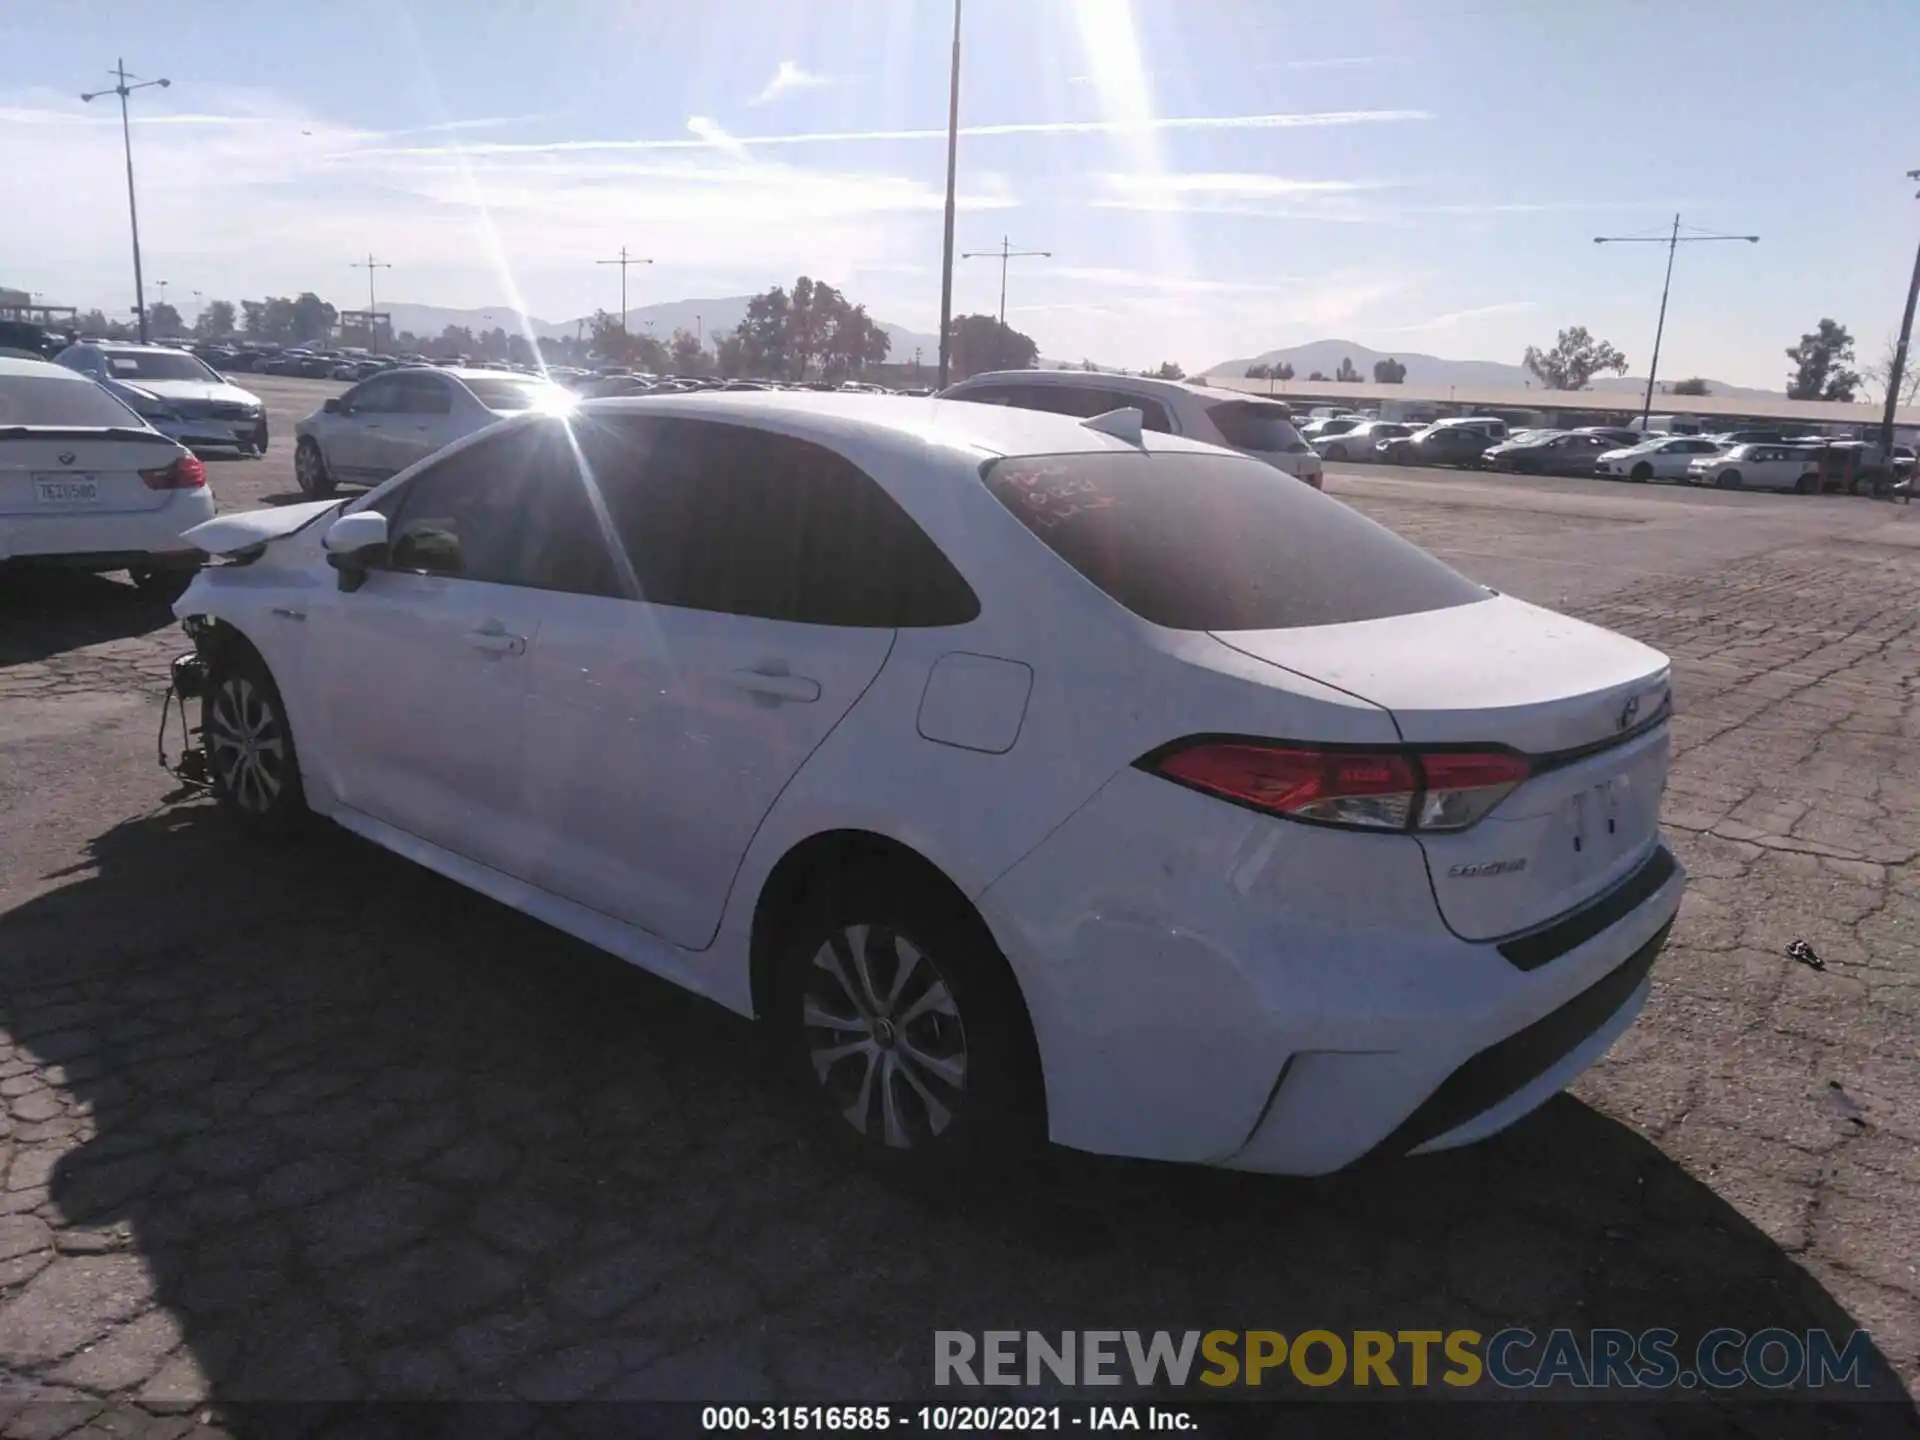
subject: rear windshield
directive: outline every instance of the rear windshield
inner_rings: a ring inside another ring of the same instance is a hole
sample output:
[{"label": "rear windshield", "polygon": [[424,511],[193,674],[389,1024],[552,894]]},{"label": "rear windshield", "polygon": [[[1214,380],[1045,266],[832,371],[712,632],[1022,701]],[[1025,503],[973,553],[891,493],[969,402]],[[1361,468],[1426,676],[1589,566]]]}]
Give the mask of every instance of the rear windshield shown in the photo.
[{"label": "rear windshield", "polygon": [[542,381],[502,378],[468,377],[462,381],[483,406],[491,410],[505,412],[525,411],[548,403],[556,388]]},{"label": "rear windshield", "polygon": [[1208,407],[1208,414],[1227,444],[1240,449],[1257,451],[1303,453],[1309,448],[1291,423],[1289,412],[1283,407],[1255,402],[1225,402]]},{"label": "rear windshield", "polygon": [[1145,453],[1007,457],[982,471],[988,488],[1029,530],[1091,583],[1141,618],[1165,627],[1196,631],[1294,628],[1375,619],[1474,603],[1490,593],[1360,513],[1261,463],[1225,454]]},{"label": "rear windshield", "polygon": [[146,429],[145,422],[99,385],[79,377],[0,375],[0,426],[93,427],[113,426]]},{"label": "rear windshield", "polygon": [[115,379],[145,379],[217,381],[218,377],[208,370],[197,358],[183,352],[146,352],[106,351],[105,357],[109,372]]}]

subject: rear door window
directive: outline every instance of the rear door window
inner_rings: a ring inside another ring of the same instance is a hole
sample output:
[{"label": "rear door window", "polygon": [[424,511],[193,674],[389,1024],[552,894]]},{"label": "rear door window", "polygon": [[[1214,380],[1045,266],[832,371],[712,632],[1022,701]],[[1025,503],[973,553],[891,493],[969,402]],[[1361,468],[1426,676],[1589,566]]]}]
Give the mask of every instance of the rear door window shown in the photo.
[{"label": "rear door window", "polygon": [[937,545],[878,483],[847,458],[818,444],[749,427],[693,420],[609,420],[573,423],[588,477],[599,493],[630,562],[642,598],[657,604],[816,625],[889,628],[957,625],[979,615],[978,598]]},{"label": "rear door window", "polygon": [[1436,559],[1340,502],[1287,480],[1259,462],[1226,454],[1148,453],[1007,457],[982,469],[987,488],[1045,546],[1108,596],[1145,620],[1173,629],[1230,631],[1305,627],[1374,619],[1474,603],[1490,593]]},{"label": "rear door window", "polygon": [[1282,406],[1252,402],[1223,402],[1208,407],[1207,414],[1227,444],[1239,449],[1264,452],[1299,453],[1309,448],[1292,423],[1289,412]]}]

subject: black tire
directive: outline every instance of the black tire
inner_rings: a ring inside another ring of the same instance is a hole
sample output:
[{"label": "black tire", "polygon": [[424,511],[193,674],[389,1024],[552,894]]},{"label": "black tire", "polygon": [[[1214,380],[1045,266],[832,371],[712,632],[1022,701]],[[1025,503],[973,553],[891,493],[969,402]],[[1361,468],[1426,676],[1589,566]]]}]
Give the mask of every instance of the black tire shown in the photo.
[{"label": "black tire", "polygon": [[157,565],[130,567],[128,574],[136,588],[144,598],[170,605],[184,593],[197,573],[198,566]]},{"label": "black tire", "polygon": [[1025,1013],[1003,959],[981,920],[961,901],[907,867],[869,862],[815,887],[779,942],[771,1020],[782,1061],[832,1142],[897,1178],[914,1180],[993,1170],[1037,1149],[1044,1135],[1037,1069]]},{"label": "black tire", "polygon": [[270,435],[267,420],[263,417],[251,435],[250,442],[253,450],[257,455],[264,456],[269,448]]},{"label": "black tire", "polygon": [[214,793],[224,809],[247,829],[263,835],[283,836],[298,830],[309,817],[293,735],[281,696],[264,662],[242,642],[230,643],[212,662],[202,705],[202,737]]},{"label": "black tire", "polygon": [[1652,467],[1647,462],[1642,462],[1635,465],[1630,474],[1630,479],[1635,482],[1645,483],[1651,479],[1653,474]]},{"label": "black tire", "polygon": [[1741,489],[1743,485],[1743,478],[1737,470],[1729,470],[1721,473],[1717,478],[1716,484],[1718,488],[1729,489]]},{"label": "black tire", "polygon": [[1804,495],[1816,495],[1821,493],[1820,477],[1816,474],[1804,474],[1797,479],[1795,486],[1796,493]]},{"label": "black tire", "polygon": [[295,462],[295,476],[302,493],[313,499],[329,498],[337,489],[337,482],[328,469],[319,446],[311,437],[302,437],[296,445]]},{"label": "black tire", "polygon": [[1345,461],[1348,457],[1344,446],[1337,444],[1330,444],[1323,453],[1323,459],[1330,462],[1339,461]]}]

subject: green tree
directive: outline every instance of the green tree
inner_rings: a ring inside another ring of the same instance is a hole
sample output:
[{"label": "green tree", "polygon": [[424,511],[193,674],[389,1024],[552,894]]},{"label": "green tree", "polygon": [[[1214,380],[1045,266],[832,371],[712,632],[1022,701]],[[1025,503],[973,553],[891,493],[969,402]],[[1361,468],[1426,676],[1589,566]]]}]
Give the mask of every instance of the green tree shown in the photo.
[{"label": "green tree", "polygon": [[1328,378],[1325,374],[1317,370],[1309,373],[1308,380],[1311,382],[1326,382]]},{"label": "green tree", "polygon": [[1704,378],[1693,377],[1674,382],[1669,393],[1679,396],[1707,396],[1712,393],[1708,383]]},{"label": "green tree", "polygon": [[1853,339],[1845,327],[1828,318],[1822,318],[1816,331],[1803,334],[1799,343],[1785,352],[1795,366],[1786,390],[1789,398],[1806,400],[1853,401],[1862,379],[1852,367],[1855,356]]},{"label": "green tree", "polygon": [[1629,365],[1625,355],[1608,342],[1597,340],[1582,326],[1560,330],[1552,350],[1544,351],[1528,345],[1522,362],[1548,390],[1577,391],[1586,389],[1594,375],[1604,371],[1624,374]]},{"label": "green tree", "polygon": [[701,374],[709,370],[709,358],[700,338],[687,328],[675,329],[669,348],[672,371],[677,374]]},{"label": "green tree", "polygon": [[178,309],[169,302],[159,301],[148,308],[149,333],[156,337],[176,337],[185,333],[185,327]]},{"label": "green tree", "polygon": [[1374,363],[1372,369],[1376,383],[1397,385],[1403,383],[1407,372],[1405,366],[1395,358],[1389,357]]},{"label": "green tree", "polygon": [[312,292],[302,292],[291,304],[291,324],[294,338],[302,342],[326,341],[330,337],[339,316],[335,306],[322,300]]},{"label": "green tree", "polygon": [[1334,379],[1341,383],[1359,383],[1363,378],[1361,374],[1353,365],[1350,357],[1343,357]]},{"label": "green tree", "polygon": [[235,332],[235,307],[230,301],[214,300],[205,307],[197,317],[193,327],[194,337],[208,340],[226,338]]},{"label": "green tree", "polygon": [[991,370],[1033,368],[1037,362],[1037,345],[1031,338],[1013,329],[991,315],[973,314],[955,317],[950,328],[950,362],[955,380]]},{"label": "green tree", "polygon": [[1243,373],[1243,378],[1260,379],[1267,379],[1272,378],[1272,367],[1266,363],[1255,362],[1247,366]]},{"label": "green tree", "polygon": [[1176,362],[1169,360],[1161,363],[1157,370],[1152,373],[1154,378],[1176,381],[1186,379],[1186,371]]}]

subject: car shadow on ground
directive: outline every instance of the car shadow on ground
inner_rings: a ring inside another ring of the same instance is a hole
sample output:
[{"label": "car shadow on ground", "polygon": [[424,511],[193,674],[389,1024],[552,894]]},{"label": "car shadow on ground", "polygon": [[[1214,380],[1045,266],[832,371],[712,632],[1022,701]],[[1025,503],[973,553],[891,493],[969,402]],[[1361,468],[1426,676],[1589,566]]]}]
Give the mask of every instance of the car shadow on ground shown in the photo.
[{"label": "car shadow on ground", "polygon": [[140,594],[122,573],[97,574],[59,569],[24,567],[0,570],[0,669],[107,642],[146,635],[175,623],[169,604]]},{"label": "car shadow on ground", "polygon": [[[931,1386],[936,1329],[1355,1330],[1670,1327],[1690,1342],[1712,1327],[1854,1330],[1845,1310],[1765,1235],[1632,1130],[1568,1098],[1479,1148],[1313,1183],[1053,1154],[1029,1174],[942,1196],[900,1191],[853,1169],[795,1120],[748,1023],[343,834],[325,829],[280,848],[244,840],[207,804],[195,801],[124,822],[98,837],[66,883],[0,916],[1,1091],[13,1108],[0,1230],[0,1358],[15,1374],[94,1393],[238,1401],[420,1396],[738,1400],[955,1399]],[[1757,1434],[1913,1434],[1905,1403],[1867,1405],[1843,1417],[1808,1400],[1774,1404]],[[1695,1395],[1676,1407],[1609,1406],[1606,1433],[1719,1433],[1721,1413]],[[1876,1351],[1870,1393],[1899,1403],[1901,1386]],[[1531,1412],[1553,1433],[1553,1406]]]}]

